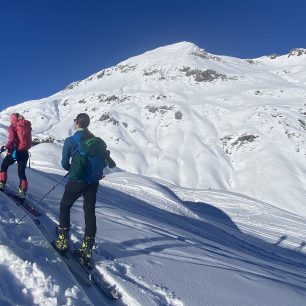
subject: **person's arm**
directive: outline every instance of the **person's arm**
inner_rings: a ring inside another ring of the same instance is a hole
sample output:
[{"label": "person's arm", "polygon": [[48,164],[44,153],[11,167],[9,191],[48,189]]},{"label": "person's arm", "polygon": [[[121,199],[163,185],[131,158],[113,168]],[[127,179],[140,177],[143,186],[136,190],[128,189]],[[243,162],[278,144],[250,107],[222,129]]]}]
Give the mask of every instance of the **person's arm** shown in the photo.
[{"label": "person's arm", "polygon": [[68,171],[70,170],[70,166],[71,166],[70,162],[71,154],[71,142],[70,138],[67,138],[64,143],[64,145],[62,153],[62,159],[61,163],[63,168]]},{"label": "person's arm", "polygon": [[5,148],[9,150],[10,151],[14,149],[17,135],[16,136],[16,132],[12,126],[11,125],[8,129],[8,140],[5,146]]}]

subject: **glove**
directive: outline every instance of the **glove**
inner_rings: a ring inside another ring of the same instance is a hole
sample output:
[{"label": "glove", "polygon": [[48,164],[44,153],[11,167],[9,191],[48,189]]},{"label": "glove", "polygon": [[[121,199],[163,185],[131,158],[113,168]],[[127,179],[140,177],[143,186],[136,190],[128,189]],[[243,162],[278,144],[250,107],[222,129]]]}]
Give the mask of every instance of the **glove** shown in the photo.
[{"label": "glove", "polygon": [[108,150],[106,150],[106,156],[105,160],[107,164],[107,165],[109,168],[113,168],[116,167],[116,163],[115,162],[110,156],[110,151]]},{"label": "glove", "polygon": [[116,167],[116,164],[114,160],[110,157],[109,156],[106,160],[107,164],[109,168],[113,168]]},{"label": "glove", "polygon": [[0,154],[5,151],[7,150],[5,146],[1,146],[0,153]]}]

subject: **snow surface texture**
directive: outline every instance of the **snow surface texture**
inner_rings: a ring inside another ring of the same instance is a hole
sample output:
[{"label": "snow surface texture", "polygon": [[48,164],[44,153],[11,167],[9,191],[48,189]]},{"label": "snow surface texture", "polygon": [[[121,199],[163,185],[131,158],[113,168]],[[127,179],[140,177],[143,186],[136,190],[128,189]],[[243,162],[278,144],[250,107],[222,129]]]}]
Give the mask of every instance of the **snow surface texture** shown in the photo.
[{"label": "snow surface texture", "polygon": [[[79,285],[33,223],[31,216],[26,217],[18,226],[14,225],[25,213],[8,198],[0,192],[0,302],[2,306],[17,305],[130,305],[217,306],[277,306],[304,306],[306,297],[306,252],[305,247],[306,219],[243,195],[215,190],[196,190],[179,187],[163,181],[125,172],[107,172],[106,178],[101,181],[96,205],[98,230],[94,255],[98,269],[106,273],[109,280],[117,284],[123,295],[122,300],[114,303],[97,295],[93,290]],[[29,184],[28,200],[36,204],[64,175],[56,158],[58,146],[54,144],[42,144],[32,148],[32,169],[27,169]],[[58,221],[59,203],[64,190],[64,181],[37,207],[44,213],[39,219],[52,234]],[[82,202],[80,198],[71,210],[71,244],[75,247],[80,245],[84,228]],[[18,185],[16,164],[9,168],[8,186],[12,191],[17,189]]]},{"label": "snow surface texture", "polygon": [[113,67],[105,69],[82,81],[74,82],[62,91],[44,99],[25,102],[0,112],[0,141],[5,141],[9,115],[13,112],[19,112],[32,121],[34,135],[37,141],[49,141],[61,145],[68,133],[72,133],[73,120],[79,112],[88,112],[92,121],[91,130],[106,141],[119,167],[129,172],[162,179],[179,186],[200,189],[214,188],[236,192],[251,196],[292,212],[305,215],[306,169],[305,157],[306,153],[305,139],[306,135],[306,49],[296,49],[283,56],[266,56],[256,59],[241,59],[210,54],[191,43],[183,42],[160,48],[126,60]]}]

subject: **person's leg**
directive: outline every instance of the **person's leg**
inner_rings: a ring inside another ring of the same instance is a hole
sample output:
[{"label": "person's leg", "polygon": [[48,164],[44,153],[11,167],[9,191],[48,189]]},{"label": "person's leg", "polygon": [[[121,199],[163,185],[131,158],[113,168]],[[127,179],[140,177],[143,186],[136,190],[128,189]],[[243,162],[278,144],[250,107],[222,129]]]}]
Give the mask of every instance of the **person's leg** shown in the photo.
[{"label": "person's leg", "polygon": [[88,185],[88,187],[84,193],[83,195],[84,197],[84,201],[83,206],[85,222],[85,236],[94,238],[96,234],[96,217],[95,213],[96,195],[99,184],[98,181],[97,183],[93,183]]},{"label": "person's leg", "polygon": [[84,187],[82,183],[79,183],[70,181],[66,184],[65,189],[60,205],[60,212],[59,221],[60,219],[59,225],[56,230],[57,230],[57,238],[55,241],[55,248],[64,253],[68,248],[68,238],[70,223],[70,210],[75,201],[78,199],[83,192]]},{"label": "person's leg", "polygon": [[69,228],[70,226],[70,210],[75,201],[83,194],[84,189],[84,185],[85,184],[76,182],[70,181],[66,184],[65,189],[60,205],[60,212],[59,221],[60,219],[59,227],[64,228]]},{"label": "person's leg", "polygon": [[83,241],[81,247],[77,251],[78,256],[79,256],[85,265],[89,264],[91,258],[92,252],[94,246],[96,231],[96,217],[95,212],[96,196],[97,190],[99,183],[89,184],[83,194],[84,198],[84,204],[83,204],[85,223],[85,231]]},{"label": "person's leg", "polygon": [[6,156],[3,160],[2,164],[1,164],[0,181],[0,189],[4,189],[7,179],[7,171],[10,165],[11,165],[15,162],[15,158],[14,160],[11,155],[6,155]]},{"label": "person's leg", "polygon": [[18,174],[20,181],[18,193],[19,197],[24,198],[25,198],[28,185],[27,178],[25,173],[26,167],[28,161],[29,155],[28,151],[18,151],[16,157],[17,155],[17,168]]}]

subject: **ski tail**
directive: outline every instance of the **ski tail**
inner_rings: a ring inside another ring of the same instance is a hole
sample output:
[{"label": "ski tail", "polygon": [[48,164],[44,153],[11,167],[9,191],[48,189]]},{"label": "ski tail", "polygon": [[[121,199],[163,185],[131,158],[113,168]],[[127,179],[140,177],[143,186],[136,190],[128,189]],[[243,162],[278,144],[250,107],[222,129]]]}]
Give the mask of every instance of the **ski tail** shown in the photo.
[{"label": "ski tail", "polygon": [[38,217],[42,215],[42,213],[35,208],[28,204],[28,202],[24,199],[19,198],[17,195],[7,191],[3,190],[1,191],[6,195],[11,199],[12,199],[17,206],[21,207],[25,210],[32,214],[33,216]]}]

